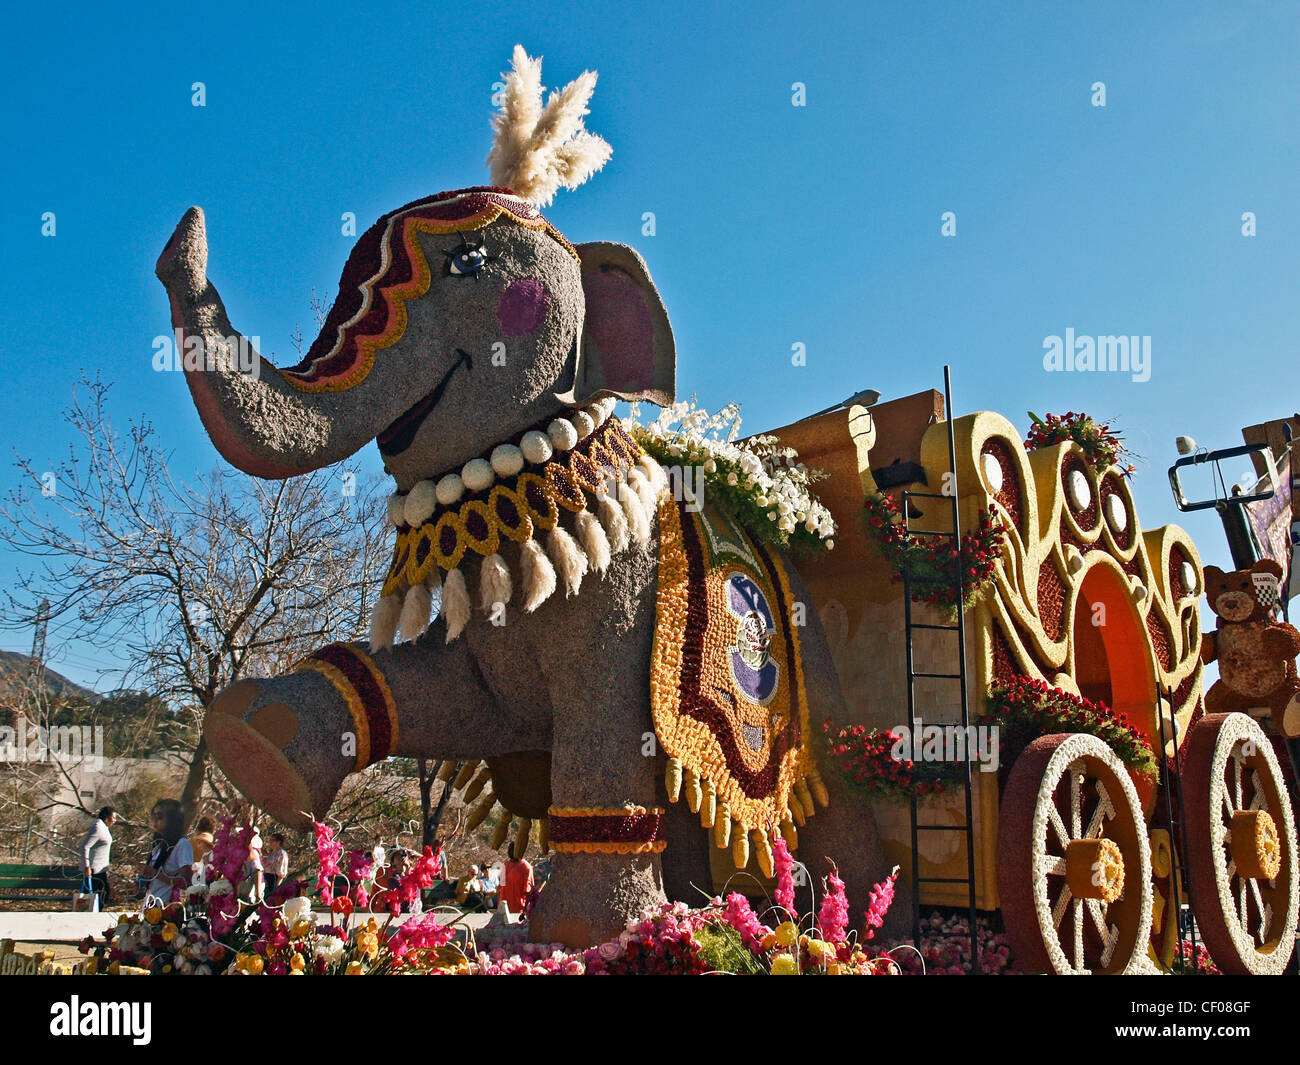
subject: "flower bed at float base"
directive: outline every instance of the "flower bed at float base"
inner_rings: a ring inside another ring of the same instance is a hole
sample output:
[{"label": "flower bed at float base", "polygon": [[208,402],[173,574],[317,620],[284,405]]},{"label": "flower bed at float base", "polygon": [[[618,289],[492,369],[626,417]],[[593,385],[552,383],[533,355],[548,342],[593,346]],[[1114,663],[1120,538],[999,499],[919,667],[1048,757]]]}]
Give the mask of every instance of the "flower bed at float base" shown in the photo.
[{"label": "flower bed at float base", "polygon": [[[398,887],[375,892],[365,857],[354,851],[346,877],[339,867],[342,849],[327,826],[317,823],[318,892],[330,908],[332,924],[318,926],[308,897],[293,883],[259,905],[238,899],[238,877],[250,832],[226,821],[218,834],[207,884],[190,887],[185,897],[120,916],[99,941],[91,937],[81,943],[90,974],[226,975],[609,975],[660,974],[887,975],[903,971],[888,952],[867,949],[892,902],[898,870],[874,887],[858,933],[852,930],[845,886],[834,867],[824,881],[818,913],[799,918],[794,911],[794,861],[779,835],[773,850],[777,879],[776,902],[759,914],[740,893],[712,899],[699,908],[671,902],[642,914],[612,940],[586,950],[525,942],[518,928],[487,930],[477,935],[460,921],[460,912],[432,911],[396,920],[401,904],[416,905],[437,858],[429,848]],[[347,881],[348,891],[335,897],[334,884]],[[379,905],[386,913],[366,914],[365,906]]]}]

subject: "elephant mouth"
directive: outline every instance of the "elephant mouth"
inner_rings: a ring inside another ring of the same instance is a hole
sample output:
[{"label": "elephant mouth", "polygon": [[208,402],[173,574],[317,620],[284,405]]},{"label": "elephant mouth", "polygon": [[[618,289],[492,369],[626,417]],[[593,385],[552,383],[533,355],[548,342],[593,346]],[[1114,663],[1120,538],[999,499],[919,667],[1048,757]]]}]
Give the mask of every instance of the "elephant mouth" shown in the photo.
[{"label": "elephant mouth", "polygon": [[457,357],[434,388],[399,417],[378,435],[377,440],[381,455],[390,456],[399,454],[409,447],[424,421],[440,400],[453,374],[463,364],[467,371],[472,370],[472,357],[465,349],[455,348]]}]

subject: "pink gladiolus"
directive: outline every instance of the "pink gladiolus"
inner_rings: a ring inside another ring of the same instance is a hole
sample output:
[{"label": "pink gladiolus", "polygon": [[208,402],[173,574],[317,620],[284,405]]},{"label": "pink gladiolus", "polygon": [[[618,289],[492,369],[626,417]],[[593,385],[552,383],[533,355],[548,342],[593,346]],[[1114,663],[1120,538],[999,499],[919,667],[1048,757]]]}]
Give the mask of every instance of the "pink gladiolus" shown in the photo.
[{"label": "pink gladiolus", "polygon": [[430,913],[407,921],[391,934],[387,944],[389,951],[394,957],[403,957],[411,949],[420,949],[437,948],[445,945],[452,940],[454,933],[451,928],[440,923],[435,914]]},{"label": "pink gladiolus", "polygon": [[333,900],[333,878],[340,873],[338,860],[342,853],[342,845],[335,841],[333,830],[326,824],[319,822],[313,822],[317,848],[319,867],[317,889],[324,903],[329,906]]},{"label": "pink gladiolus", "polygon": [[819,913],[819,924],[824,938],[828,941],[836,944],[845,942],[849,921],[849,908],[845,891],[845,883],[837,876],[837,869],[833,869],[827,879],[827,883]]},{"label": "pink gladiolus", "polygon": [[900,869],[895,865],[889,877],[873,886],[870,895],[868,908],[866,912],[866,922],[865,939],[873,938],[875,930],[881,927],[893,900],[896,881]]},{"label": "pink gladiolus", "polygon": [[746,898],[738,893],[732,893],[727,898],[726,906],[720,916],[739,932],[746,948],[754,952],[762,951],[761,940],[772,931],[754,914]]},{"label": "pink gladiolus", "polygon": [[793,876],[793,861],[785,841],[781,836],[777,834],[773,847],[773,853],[776,876],[776,903],[789,914],[794,915],[795,900]]}]

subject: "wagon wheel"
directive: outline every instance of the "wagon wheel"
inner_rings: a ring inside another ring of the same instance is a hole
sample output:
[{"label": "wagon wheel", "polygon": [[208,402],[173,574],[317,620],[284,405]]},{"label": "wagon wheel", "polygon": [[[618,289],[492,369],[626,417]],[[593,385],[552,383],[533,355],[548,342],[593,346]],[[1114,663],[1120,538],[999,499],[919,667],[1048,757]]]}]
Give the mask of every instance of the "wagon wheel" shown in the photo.
[{"label": "wagon wheel", "polygon": [[1271,744],[1257,723],[1242,713],[1203,716],[1189,731],[1184,776],[1191,900],[1198,926],[1215,964],[1225,972],[1240,974],[1281,974],[1293,949],[1300,892],[1295,825],[1284,781]]},{"label": "wagon wheel", "polygon": [[1119,974],[1147,965],[1152,899],[1149,843],[1136,790],[1124,765],[1102,741],[1088,734],[1049,735],[1033,741],[1016,760],[1002,798],[997,851],[997,880],[1006,930],[1019,968],[1068,974],[1092,973]]},{"label": "wagon wheel", "polygon": [[1158,968],[1168,970],[1172,965],[1180,938],[1179,915],[1174,903],[1173,876],[1182,864],[1175,855],[1173,839],[1166,828],[1151,828],[1149,832],[1152,879],[1152,920],[1149,955]]}]

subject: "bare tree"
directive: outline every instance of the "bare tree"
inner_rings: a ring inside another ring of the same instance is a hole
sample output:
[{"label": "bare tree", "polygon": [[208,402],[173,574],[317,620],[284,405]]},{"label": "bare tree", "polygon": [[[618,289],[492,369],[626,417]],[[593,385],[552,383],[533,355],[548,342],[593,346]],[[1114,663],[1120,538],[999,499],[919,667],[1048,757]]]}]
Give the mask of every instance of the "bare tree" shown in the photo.
[{"label": "bare tree", "polygon": [[107,413],[108,384],[83,377],[65,417],[76,437],[51,481],[27,459],[17,459],[24,483],[0,507],[0,542],[37,561],[8,594],[0,625],[19,629],[33,625],[42,599],[48,598],[51,628],[64,640],[78,639],[111,652],[122,662],[122,682],[157,694],[167,702],[192,749],[182,801],[192,810],[206,781],[216,785],[198,729],[203,709],[220,690],[239,678],[283,672],[322,643],[360,638],[367,628],[372,598],[381,582],[389,550],[380,478],[358,479],[357,471],[336,467],[284,481],[263,481],[222,467],[188,482],[175,478],[147,420],[130,423],[125,433],[114,431]]}]

